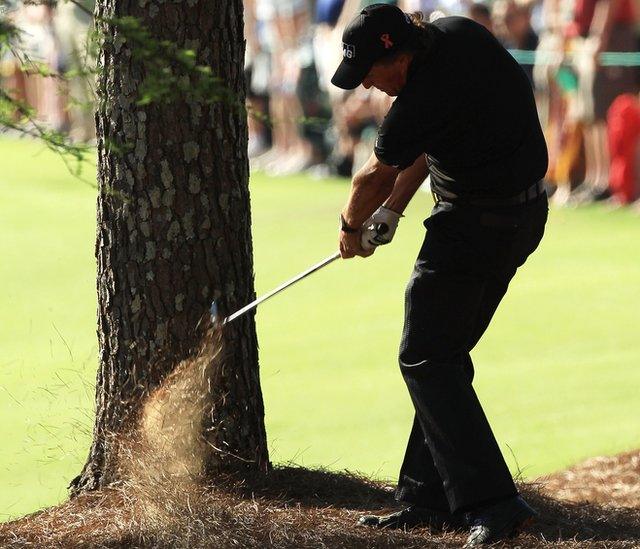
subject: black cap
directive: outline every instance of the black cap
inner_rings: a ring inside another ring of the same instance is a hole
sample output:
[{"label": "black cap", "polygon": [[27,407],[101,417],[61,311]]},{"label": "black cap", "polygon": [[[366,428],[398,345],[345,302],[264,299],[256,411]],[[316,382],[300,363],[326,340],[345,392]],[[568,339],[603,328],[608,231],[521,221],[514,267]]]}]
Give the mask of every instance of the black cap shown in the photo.
[{"label": "black cap", "polygon": [[363,9],[350,23],[346,28],[342,37],[343,59],[330,82],[341,89],[353,89],[360,85],[375,62],[381,58],[394,53],[409,39],[413,32],[413,26],[408,16],[396,6],[385,4],[373,4]]}]

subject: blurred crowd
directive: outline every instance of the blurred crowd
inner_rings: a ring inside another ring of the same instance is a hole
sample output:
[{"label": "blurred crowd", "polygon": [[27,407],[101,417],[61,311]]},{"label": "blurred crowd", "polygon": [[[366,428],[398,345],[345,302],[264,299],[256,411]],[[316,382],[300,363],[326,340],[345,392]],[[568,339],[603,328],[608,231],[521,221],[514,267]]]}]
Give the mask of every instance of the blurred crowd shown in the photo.
[{"label": "blurred crowd", "polygon": [[[547,182],[557,204],[581,203],[606,199],[619,204],[630,204],[640,198],[640,61],[640,56],[634,56],[640,42],[640,27],[635,13],[640,10],[639,0],[494,0],[483,4],[468,0],[387,0],[409,13],[420,12],[427,22],[446,15],[466,15],[486,27],[519,60],[535,91],[541,119],[549,144],[550,161]],[[330,85],[330,79],[341,58],[341,36],[344,28],[362,6],[375,2],[366,0],[245,0],[247,52],[246,61],[249,102],[254,112],[267,114],[251,118],[249,149],[252,167],[277,176],[305,171],[320,175],[331,174],[350,176],[371,154],[377,129],[392,100],[377,90],[344,91]],[[611,52],[629,52],[617,56]]]},{"label": "blurred crowd", "polygon": [[[605,199],[617,204],[640,204],[640,21],[640,0],[487,0],[486,4],[468,0],[386,0],[413,14],[419,12],[426,21],[449,15],[468,16],[483,25],[512,52],[532,82],[549,149],[550,162],[546,180],[556,204],[575,204]],[[319,177],[331,175],[349,176],[370,156],[377,129],[392,99],[374,89],[339,90],[329,81],[342,56],[341,35],[347,23],[369,0],[244,0],[245,14],[247,101],[249,112],[249,154],[252,169],[278,175],[306,172]],[[92,113],[84,104],[91,98],[90,81],[79,76],[66,81],[46,75],[37,67],[47,66],[55,73],[82,67],[88,58],[86,45],[91,16],[71,2],[29,4],[18,0],[5,1],[4,13],[22,30],[21,58],[10,54],[0,60],[2,86],[34,108],[39,119],[52,128],[69,131],[74,139],[88,141],[94,138]],[[84,2],[91,12],[92,1]]]},{"label": "blurred crowd", "polygon": [[[92,78],[82,74],[88,62],[89,42],[88,38],[92,20],[93,0],[82,0],[83,9],[73,3],[65,1],[56,3],[52,1],[24,2],[20,0],[1,0],[2,11],[1,15],[21,30],[19,43],[0,59],[0,82],[3,90],[9,90],[13,97],[33,109],[37,121],[46,128],[69,133],[74,140],[88,142],[95,140],[93,112]],[[68,74],[69,78],[59,78],[63,74]]]}]

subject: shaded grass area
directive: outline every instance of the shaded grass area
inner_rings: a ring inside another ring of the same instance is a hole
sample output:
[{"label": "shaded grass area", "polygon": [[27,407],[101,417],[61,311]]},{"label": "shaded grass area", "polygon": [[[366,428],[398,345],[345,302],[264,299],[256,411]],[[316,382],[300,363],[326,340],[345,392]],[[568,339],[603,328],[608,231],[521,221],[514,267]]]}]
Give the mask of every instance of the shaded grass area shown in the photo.
[{"label": "shaded grass area", "polygon": [[[615,453],[636,447],[640,426],[638,325],[640,320],[639,218],[628,211],[609,212],[599,206],[552,212],[544,244],[516,278],[491,327],[473,355],[477,368],[476,386],[512,470],[521,469],[528,478],[563,468],[588,456]],[[0,519],[15,516],[63,500],[67,482],[79,472],[88,449],[96,366],[94,237],[95,233],[95,191],[70,177],[58,159],[31,142],[0,141],[0,281],[0,418]],[[257,313],[267,425],[273,461],[361,471],[379,478],[395,477],[411,423],[411,407],[394,359],[401,328],[403,290],[423,235],[421,223],[431,206],[428,193],[419,193],[406,213],[393,244],[366,260],[335,263],[262,306]],[[270,179],[256,174],[251,183],[257,293],[263,293],[331,253],[336,247],[337,214],[347,195],[346,181],[317,181],[304,177]]]},{"label": "shaded grass area", "polygon": [[[182,498],[176,501],[174,493],[166,494],[157,493],[154,501],[138,499],[129,492],[116,488],[81,496],[60,506],[0,526],[0,543],[4,547],[176,547],[318,548],[389,548],[460,547],[466,536],[465,531],[434,532],[421,528],[406,532],[359,527],[354,523],[363,512],[387,513],[396,509],[389,486],[349,474],[290,467],[279,467],[266,476],[237,483],[230,479],[217,482],[215,487],[202,487],[181,493]],[[542,547],[590,548],[637,547],[640,542],[640,512],[636,509],[618,508],[598,503],[573,503],[558,501],[541,493],[538,486],[521,484],[521,491],[540,513],[540,518],[513,542],[504,542],[497,546],[531,548]]]}]

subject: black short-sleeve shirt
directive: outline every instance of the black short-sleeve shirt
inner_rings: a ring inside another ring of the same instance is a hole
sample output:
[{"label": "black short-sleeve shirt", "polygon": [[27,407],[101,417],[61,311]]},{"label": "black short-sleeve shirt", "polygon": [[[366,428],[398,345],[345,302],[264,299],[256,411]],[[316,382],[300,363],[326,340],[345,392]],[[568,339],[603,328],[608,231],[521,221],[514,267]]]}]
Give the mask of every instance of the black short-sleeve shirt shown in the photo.
[{"label": "black short-sleeve shirt", "polygon": [[530,81],[515,60],[484,27],[464,17],[444,17],[429,25],[435,41],[429,51],[416,54],[409,68],[407,82],[394,102],[378,131],[374,153],[382,163],[403,169],[411,165],[420,154],[427,154],[432,186],[463,196],[510,196],[518,193],[542,178],[546,172],[548,159],[546,146],[538,118]]}]

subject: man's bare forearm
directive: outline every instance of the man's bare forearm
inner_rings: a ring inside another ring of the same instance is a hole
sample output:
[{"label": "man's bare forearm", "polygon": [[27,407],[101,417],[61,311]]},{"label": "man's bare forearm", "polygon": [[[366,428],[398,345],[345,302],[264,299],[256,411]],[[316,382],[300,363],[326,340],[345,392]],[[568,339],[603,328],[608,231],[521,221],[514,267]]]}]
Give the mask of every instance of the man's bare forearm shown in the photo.
[{"label": "man's bare forearm", "polygon": [[400,172],[397,177],[390,195],[384,203],[384,206],[400,214],[402,214],[415,193],[424,181],[428,173],[428,169],[424,155],[420,155],[416,160],[413,165]]},{"label": "man's bare forearm", "polygon": [[359,228],[390,195],[397,177],[398,170],[380,163],[373,154],[365,165],[353,176],[349,199],[342,213],[345,220],[350,227]]},{"label": "man's bare forearm", "polygon": [[343,212],[343,216],[349,226],[355,228],[360,227],[375,211],[383,203],[385,207],[402,214],[409,202],[426,177],[428,170],[424,155],[420,155],[413,165],[400,172],[395,168],[387,166],[381,163],[372,155],[368,162],[354,175],[349,199]]}]

